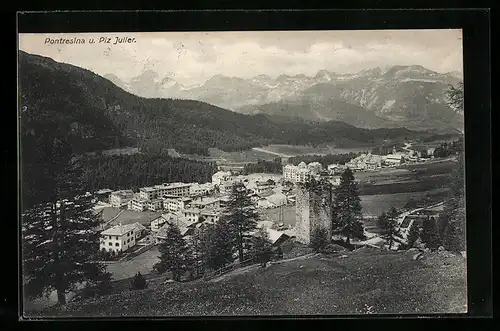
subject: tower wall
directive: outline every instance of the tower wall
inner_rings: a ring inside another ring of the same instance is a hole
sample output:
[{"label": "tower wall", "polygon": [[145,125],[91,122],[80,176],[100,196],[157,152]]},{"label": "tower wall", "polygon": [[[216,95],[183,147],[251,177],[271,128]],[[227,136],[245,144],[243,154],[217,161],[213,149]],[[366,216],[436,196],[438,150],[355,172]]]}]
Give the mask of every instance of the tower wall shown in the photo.
[{"label": "tower wall", "polygon": [[331,241],[332,234],[331,213],[333,199],[331,190],[317,193],[298,186],[296,190],[296,234],[297,240],[305,244],[309,244],[310,242],[313,231],[318,227],[324,228],[328,234],[328,240]]}]

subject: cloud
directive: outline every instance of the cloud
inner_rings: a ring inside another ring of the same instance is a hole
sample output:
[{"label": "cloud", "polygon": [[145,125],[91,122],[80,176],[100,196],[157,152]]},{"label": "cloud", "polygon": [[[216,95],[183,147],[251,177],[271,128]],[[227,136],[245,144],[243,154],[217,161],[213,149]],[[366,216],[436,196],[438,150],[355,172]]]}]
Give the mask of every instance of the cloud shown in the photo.
[{"label": "cloud", "polygon": [[[86,68],[102,75],[112,73],[124,80],[128,80],[147,70],[153,70],[161,77],[170,76],[185,84],[200,84],[216,74],[249,78],[263,73],[274,77],[284,74],[292,75],[299,74],[314,75],[320,70],[325,69],[340,73],[353,72],[378,66],[419,64],[436,71],[462,70],[461,30],[426,30],[416,31],[394,30],[392,31],[343,31],[255,32],[187,32],[116,34],[61,34],[57,35],[33,34],[21,34],[19,38],[21,50],[50,57],[57,61],[65,62]],[[44,40],[48,37],[78,37],[85,38],[105,36],[112,37],[125,35],[137,38],[135,43],[123,44],[45,45]]]}]

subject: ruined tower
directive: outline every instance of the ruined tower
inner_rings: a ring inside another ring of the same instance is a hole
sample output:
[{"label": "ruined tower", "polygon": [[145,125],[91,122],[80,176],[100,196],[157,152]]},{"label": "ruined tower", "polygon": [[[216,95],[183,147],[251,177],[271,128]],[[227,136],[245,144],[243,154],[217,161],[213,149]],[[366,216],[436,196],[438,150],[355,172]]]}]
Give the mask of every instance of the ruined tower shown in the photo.
[{"label": "ruined tower", "polygon": [[328,240],[331,241],[332,233],[332,226],[331,217],[333,198],[333,191],[331,186],[318,186],[314,188],[307,185],[302,185],[298,184],[296,188],[296,237],[299,242],[306,244],[310,243],[312,232],[318,227],[324,228],[328,234]]}]

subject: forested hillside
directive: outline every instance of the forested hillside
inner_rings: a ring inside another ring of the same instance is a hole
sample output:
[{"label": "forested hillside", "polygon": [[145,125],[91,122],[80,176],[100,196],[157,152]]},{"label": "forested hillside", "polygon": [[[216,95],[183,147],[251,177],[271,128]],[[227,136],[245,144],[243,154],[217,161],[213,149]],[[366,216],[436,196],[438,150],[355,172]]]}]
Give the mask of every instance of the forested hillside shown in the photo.
[{"label": "forested hillside", "polygon": [[[227,151],[240,150],[270,143],[302,144],[328,142],[343,138],[361,142],[369,142],[379,139],[392,139],[423,134],[403,129],[383,129],[376,131],[360,129],[342,122],[335,121],[319,123],[303,121],[285,121],[264,115],[252,116],[240,114],[199,101],[164,99],[149,99],[136,96],[124,91],[108,80],[88,70],[67,64],[57,62],[49,58],[20,52],[19,59],[22,119],[21,130],[28,131],[35,135],[49,125],[68,141],[75,153],[129,145],[164,150],[169,147],[183,151],[195,148],[202,152],[210,147],[218,147]],[[31,122],[39,123],[39,128],[35,128]]]},{"label": "forested hillside", "polygon": [[171,182],[196,182],[203,183],[211,181],[211,177],[217,170],[215,163],[190,160],[189,159],[175,158],[165,155],[156,155],[134,154],[132,155],[118,155],[105,157],[101,156],[86,156],[81,159],[81,164],[83,168],[83,180],[88,186],[88,190],[96,190],[101,188],[120,189],[137,189],[141,187],[161,184]]}]

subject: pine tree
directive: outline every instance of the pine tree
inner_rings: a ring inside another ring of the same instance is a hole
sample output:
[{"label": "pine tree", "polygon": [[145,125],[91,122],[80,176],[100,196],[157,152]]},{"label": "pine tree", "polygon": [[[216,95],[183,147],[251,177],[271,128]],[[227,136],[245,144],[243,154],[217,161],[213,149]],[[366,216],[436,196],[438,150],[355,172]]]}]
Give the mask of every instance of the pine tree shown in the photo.
[{"label": "pine tree", "polygon": [[462,251],[466,249],[466,225],[465,202],[465,162],[463,153],[460,153],[458,159],[458,166],[453,170],[451,178],[450,193],[443,212],[449,224],[447,227],[452,226],[454,231],[448,233],[453,233],[456,237],[456,248]]},{"label": "pine tree", "polygon": [[225,266],[232,262],[233,262],[233,234],[230,228],[230,224],[224,219],[220,219],[214,226],[207,228],[207,232],[202,243],[202,246],[204,250],[205,263],[209,269],[215,270]]},{"label": "pine tree", "polygon": [[188,245],[182,236],[179,227],[175,225],[169,225],[166,232],[166,239],[159,245],[160,261],[155,264],[153,268],[159,273],[162,274],[168,271],[172,273],[172,277],[175,281],[179,281],[181,277],[186,271],[191,270],[192,253]]},{"label": "pine tree", "polygon": [[332,217],[333,228],[335,232],[346,237],[346,243],[349,244],[351,238],[364,238],[362,222],[362,211],[361,202],[357,185],[352,172],[348,167],[342,174],[339,187],[335,191],[336,194],[334,199]]},{"label": "pine tree", "polygon": [[430,249],[435,249],[438,247],[439,243],[439,239],[437,235],[437,228],[435,219],[432,217],[424,220],[422,229],[421,236],[420,236],[423,243]]},{"label": "pine tree", "polygon": [[393,206],[387,213],[383,213],[378,219],[377,222],[378,226],[381,231],[381,237],[386,240],[388,244],[388,248],[391,249],[395,241],[401,243],[402,239],[402,235],[401,234],[398,227],[397,220],[398,212]]},{"label": "pine tree", "polygon": [[267,231],[261,226],[254,235],[251,240],[252,244],[251,254],[255,262],[260,263],[262,267],[265,267],[266,263],[270,260],[272,253],[271,243]]},{"label": "pine tree", "polygon": [[412,222],[410,226],[410,227],[407,238],[407,248],[411,248],[414,246],[420,235],[419,229],[416,223],[414,222]]},{"label": "pine tree", "polygon": [[316,252],[320,251],[326,247],[328,243],[328,234],[326,230],[324,228],[320,227],[316,227],[313,231],[311,237],[311,241],[309,246]]},{"label": "pine tree", "polygon": [[247,248],[250,236],[250,232],[254,231],[257,227],[257,221],[259,220],[259,216],[253,203],[247,193],[245,186],[241,183],[237,183],[233,186],[230,198],[222,218],[228,221],[233,237],[234,244],[238,252],[239,262],[243,261],[245,257],[245,252]]},{"label": "pine tree", "polygon": [[105,269],[105,265],[98,260],[100,238],[99,231],[102,219],[94,213],[94,195],[85,193],[80,180],[81,176],[81,169],[77,158],[70,161],[60,160],[61,164],[55,168],[45,165],[50,173],[52,182],[48,188],[47,196],[42,203],[34,204],[24,210],[22,214],[22,247],[24,286],[25,294],[30,298],[35,298],[49,294],[55,290],[58,298],[58,303],[62,305],[66,303],[66,294],[81,284],[98,284],[110,276]]}]

